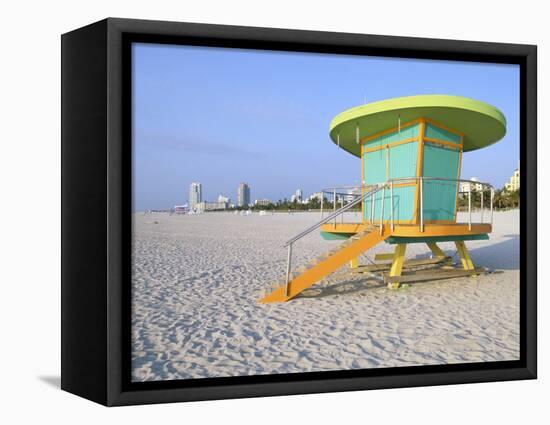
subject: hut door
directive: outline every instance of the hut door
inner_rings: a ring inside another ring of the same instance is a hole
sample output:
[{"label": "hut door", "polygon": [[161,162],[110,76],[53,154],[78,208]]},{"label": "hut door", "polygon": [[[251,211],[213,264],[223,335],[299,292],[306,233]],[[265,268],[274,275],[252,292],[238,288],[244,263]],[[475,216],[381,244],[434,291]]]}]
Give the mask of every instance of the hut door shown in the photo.
[{"label": "hut door", "polygon": [[[437,221],[454,222],[457,205],[457,197],[458,181],[433,180],[425,180],[423,189],[424,221]],[[444,179],[457,180],[459,173],[459,163],[460,151],[456,149],[452,149],[439,145],[426,142],[424,146],[423,172],[422,175],[426,177],[432,177]]]}]

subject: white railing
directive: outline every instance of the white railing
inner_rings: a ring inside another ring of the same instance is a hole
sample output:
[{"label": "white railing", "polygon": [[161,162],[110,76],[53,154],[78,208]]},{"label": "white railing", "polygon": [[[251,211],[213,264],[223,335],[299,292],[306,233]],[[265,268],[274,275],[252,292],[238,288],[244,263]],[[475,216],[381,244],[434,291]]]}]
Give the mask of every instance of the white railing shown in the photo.
[{"label": "white railing", "polygon": [[[362,193],[356,193],[342,192],[351,190],[360,191],[368,193],[371,198],[370,222],[374,224],[375,220],[377,199],[374,193],[370,193],[373,187],[382,190],[382,199],[385,199],[385,190],[387,187],[390,191],[390,220],[391,229],[394,230],[394,184],[401,184],[412,183],[419,186],[419,203],[418,207],[419,227],[420,231],[424,232],[424,216],[425,212],[424,203],[424,188],[425,182],[456,186],[456,196],[460,197],[463,194],[467,194],[468,200],[468,225],[470,231],[472,224],[472,212],[475,207],[472,203],[472,193],[480,193],[480,200],[481,224],[484,223],[485,202],[484,201],[485,195],[488,191],[490,194],[489,213],[490,211],[490,224],[493,224],[493,211],[494,189],[491,184],[472,180],[453,179],[449,179],[434,177],[408,177],[404,178],[395,178],[375,185],[363,186],[340,186],[322,190],[321,211],[321,218],[323,218],[324,212],[323,202],[327,193],[327,199],[329,202],[332,195],[333,210],[336,211],[337,198],[340,197],[342,204],[345,197],[361,197]],[[382,202],[380,208],[380,223],[388,220],[383,220],[384,214],[384,206],[385,202]],[[467,189],[461,189],[463,184]]]},{"label": "white railing", "polygon": [[[333,191],[334,197],[334,211],[326,217],[321,219],[319,222],[309,227],[286,242],[284,246],[288,248],[287,257],[286,279],[285,292],[285,296],[288,296],[288,291],[290,280],[292,256],[292,248],[294,243],[315,230],[319,228],[324,224],[334,220],[335,224],[338,216],[343,214],[357,205],[361,205],[365,198],[374,194],[387,185],[383,184],[380,186],[371,186],[369,191],[356,196],[352,201],[338,209],[336,209],[336,190]],[[321,201],[321,215],[322,213],[322,207],[323,203]]]},{"label": "white railing", "polygon": [[[490,219],[489,223],[493,225],[493,212],[494,190],[492,184],[472,180],[452,179],[433,177],[427,177],[413,177],[392,179],[391,182],[394,184],[413,183],[419,185],[419,223],[420,231],[424,232],[424,186],[425,182],[432,183],[438,183],[449,186],[456,186],[456,196],[460,198],[461,194],[467,194],[468,200],[468,226],[470,231],[472,227],[472,212],[475,207],[472,203],[472,193],[480,193],[480,208],[481,214],[479,223],[484,224],[484,212],[485,208],[484,201],[485,193],[490,192],[490,202],[489,206],[490,214]],[[393,195],[390,200],[393,207]],[[466,189],[461,188],[464,185]]]}]

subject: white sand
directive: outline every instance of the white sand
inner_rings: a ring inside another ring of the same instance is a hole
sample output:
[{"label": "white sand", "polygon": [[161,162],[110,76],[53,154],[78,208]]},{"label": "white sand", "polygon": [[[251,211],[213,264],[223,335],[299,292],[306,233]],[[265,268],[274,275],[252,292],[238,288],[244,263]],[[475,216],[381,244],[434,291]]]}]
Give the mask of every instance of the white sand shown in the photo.
[{"label": "white sand", "polygon": [[[519,212],[494,213],[494,230],[489,241],[467,242],[474,264],[499,271],[489,275],[410,284],[408,288],[392,291],[373,278],[349,274],[346,266],[289,303],[262,305],[255,302],[285,271],[286,251],[282,246],[284,241],[318,220],[319,216],[313,213],[240,216],[226,213],[213,213],[191,216],[135,213],[135,229],[133,303],[133,379],[138,380],[162,380],[349,369],[508,360],[519,359]],[[323,241],[317,231],[295,245],[294,265],[299,265],[340,242]],[[428,251],[424,244],[409,245],[406,258],[427,257]],[[388,252],[394,247],[384,243],[362,257],[363,264],[377,252]],[[454,243],[439,244],[449,254],[455,254]]]}]

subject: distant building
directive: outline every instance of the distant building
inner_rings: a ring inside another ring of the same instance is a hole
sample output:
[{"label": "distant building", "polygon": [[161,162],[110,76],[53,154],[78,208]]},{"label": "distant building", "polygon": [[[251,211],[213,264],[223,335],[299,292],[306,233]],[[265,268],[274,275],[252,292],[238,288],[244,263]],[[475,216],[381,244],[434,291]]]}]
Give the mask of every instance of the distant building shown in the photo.
[{"label": "distant building", "polygon": [[198,203],[202,202],[202,187],[201,183],[197,182],[193,182],[190,186],[189,193],[189,209],[191,210],[195,210]]},{"label": "distant building", "polygon": [[322,192],[316,192],[312,194],[311,194],[308,199],[310,201],[312,201],[316,199],[320,202],[323,196]]},{"label": "distant building", "polygon": [[269,206],[271,203],[272,202],[268,199],[256,199],[254,202],[255,205],[258,206]]},{"label": "distant building", "polygon": [[302,189],[297,189],[295,192],[295,193],[290,196],[290,202],[292,203],[296,202],[298,203],[302,203],[303,199]]},{"label": "distant building", "polygon": [[201,213],[201,212],[210,211],[224,210],[227,209],[227,203],[223,202],[210,202],[205,201],[198,203],[195,207],[195,211]]},{"label": "distant building", "polygon": [[516,168],[513,174],[510,178],[509,182],[505,184],[505,190],[508,191],[516,191],[520,189],[520,174],[519,163],[517,170]]},{"label": "distant building", "polygon": [[249,206],[250,202],[250,189],[247,183],[241,183],[239,186],[237,196],[237,206],[241,207],[245,206]]},{"label": "distant building", "polygon": [[224,202],[228,204],[230,203],[230,198],[228,197],[226,197],[220,194],[218,197],[218,202]]},{"label": "distant building", "polygon": [[184,214],[188,211],[187,206],[188,205],[175,205],[173,208],[173,212],[176,214]]},{"label": "distant building", "polygon": [[468,182],[461,182],[460,185],[460,190],[458,190],[462,193],[463,192],[469,192],[470,190],[470,183]]},{"label": "distant building", "polygon": [[316,192],[309,196],[309,201],[316,199],[320,202],[322,201],[323,197],[323,193],[321,192]]},{"label": "distant building", "polygon": [[361,195],[361,189],[357,188],[352,188],[354,189],[349,189],[347,190],[347,194],[344,198],[344,199],[346,202],[350,202],[356,199],[358,197],[357,196]]},{"label": "distant building", "polygon": [[478,191],[479,192],[483,191],[483,185],[480,183],[474,183],[479,181],[477,177],[472,177],[469,179],[473,182],[461,182],[460,185],[460,192],[470,192],[468,191],[474,192]]}]

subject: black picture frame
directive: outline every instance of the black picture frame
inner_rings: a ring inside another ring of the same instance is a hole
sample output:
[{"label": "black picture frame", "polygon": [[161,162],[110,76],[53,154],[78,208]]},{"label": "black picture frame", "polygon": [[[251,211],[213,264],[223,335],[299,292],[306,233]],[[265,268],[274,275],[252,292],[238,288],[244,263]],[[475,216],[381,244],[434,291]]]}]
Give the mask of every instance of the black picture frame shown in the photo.
[{"label": "black picture frame", "polygon": [[[526,45],[308,31],[109,18],[62,35],[62,292],[62,389],[105,405],[121,405],[341,391],[527,379],[537,377],[537,180],[537,46]],[[130,116],[131,104],[130,43],[145,42],[340,54],[518,64],[520,68],[520,178],[522,182],[520,238],[520,360],[516,361],[358,370],[152,382],[130,382],[130,335],[131,149]]]}]

